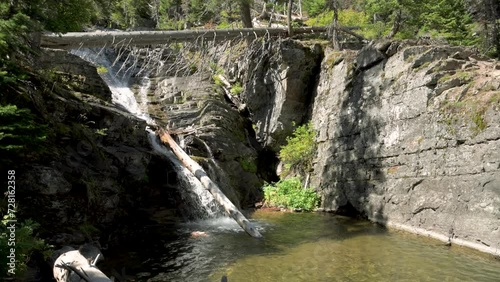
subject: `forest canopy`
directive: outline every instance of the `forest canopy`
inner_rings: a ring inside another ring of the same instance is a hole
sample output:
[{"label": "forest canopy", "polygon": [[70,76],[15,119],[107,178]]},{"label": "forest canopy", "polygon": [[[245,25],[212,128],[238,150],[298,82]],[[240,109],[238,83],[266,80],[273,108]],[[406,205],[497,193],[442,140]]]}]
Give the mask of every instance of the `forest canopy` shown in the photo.
[{"label": "forest canopy", "polygon": [[[336,14],[339,25],[352,28],[368,39],[374,39],[386,37],[400,39],[426,37],[441,39],[449,43],[459,45],[475,45],[485,53],[498,57],[500,48],[499,29],[500,3],[495,0],[291,0],[147,0],[11,0],[0,5],[0,11],[2,22],[16,18],[21,14],[27,16],[38,29],[59,32],[79,31],[93,27],[127,29],[143,28],[152,29],[166,29],[173,30],[195,28],[228,28],[251,27],[256,23],[267,26],[270,20],[276,22],[284,18],[275,15],[286,16],[287,6],[291,2],[294,19],[294,26],[303,25],[331,25]],[[5,31],[3,25],[0,29],[5,39]]]}]

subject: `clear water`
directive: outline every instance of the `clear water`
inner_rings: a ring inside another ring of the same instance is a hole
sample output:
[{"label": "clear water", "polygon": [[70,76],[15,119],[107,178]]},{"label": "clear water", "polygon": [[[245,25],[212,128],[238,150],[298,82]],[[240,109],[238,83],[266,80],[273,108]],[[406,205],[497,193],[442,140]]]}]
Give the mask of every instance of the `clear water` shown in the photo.
[{"label": "clear water", "polygon": [[[230,219],[213,219],[189,223],[176,223],[151,227],[142,233],[148,238],[146,244],[136,245],[130,253],[120,249],[120,257],[125,258],[136,258],[121,261],[120,267],[125,267],[127,274],[139,281],[221,281],[221,276],[226,276],[229,281],[500,281],[500,261],[492,257],[459,247],[447,247],[441,242],[401,232],[387,230],[370,222],[325,214],[310,214],[270,212],[258,211],[253,216],[253,220],[266,239],[257,240],[248,236]],[[197,231],[205,232],[206,236],[193,234]]]}]

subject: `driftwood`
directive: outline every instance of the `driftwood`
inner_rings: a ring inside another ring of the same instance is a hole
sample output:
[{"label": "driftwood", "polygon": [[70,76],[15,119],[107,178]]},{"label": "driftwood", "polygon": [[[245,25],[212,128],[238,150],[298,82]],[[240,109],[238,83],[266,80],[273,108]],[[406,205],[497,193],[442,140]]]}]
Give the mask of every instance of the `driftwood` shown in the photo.
[{"label": "driftwood", "polygon": [[205,188],[212,194],[214,198],[225,210],[228,215],[232,218],[251,236],[255,238],[262,238],[262,236],[236,207],[222,192],[218,187],[208,176],[201,166],[187,155],[166,131],[160,128],[156,131],[162,142],[169,145],[173,152],[185,167],[194,174],[196,178],[198,178]]},{"label": "driftwood", "polygon": [[99,282],[110,282],[113,281],[109,278],[96,267],[95,264],[99,258],[99,255],[93,260],[87,258],[78,250],[70,250],[60,255],[55,261],[53,269],[53,275],[57,282],[71,282],[76,281]]},{"label": "driftwood", "polygon": [[[219,41],[228,40],[241,37],[281,36],[286,37],[288,32],[287,28],[244,28],[240,29],[200,30],[164,31],[131,31],[127,32],[123,31],[95,32],[74,32],[62,34],[50,33],[41,34],[40,47],[63,49],[72,49],[82,47],[98,47],[118,45],[125,45],[144,46],[158,44],[166,44],[171,42],[190,41],[195,41],[199,39],[205,41]],[[322,33],[327,31],[327,27],[302,27],[298,28],[294,28],[294,34]]]},{"label": "driftwood", "polygon": [[338,31],[345,33],[352,36],[356,38],[360,41],[365,42],[363,41],[367,41],[364,37],[352,31],[349,28],[340,26],[332,26],[332,28],[337,30]]}]

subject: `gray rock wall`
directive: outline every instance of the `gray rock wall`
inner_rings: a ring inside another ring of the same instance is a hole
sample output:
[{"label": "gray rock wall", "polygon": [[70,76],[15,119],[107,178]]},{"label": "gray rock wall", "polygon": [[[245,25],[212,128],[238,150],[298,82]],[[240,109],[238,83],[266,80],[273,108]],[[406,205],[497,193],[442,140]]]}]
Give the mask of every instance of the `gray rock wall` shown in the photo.
[{"label": "gray rock wall", "polygon": [[290,135],[295,127],[303,122],[306,117],[313,94],[319,65],[321,58],[321,51],[319,46],[308,48],[290,39],[267,44],[260,48],[249,48],[252,50],[257,49],[248,60],[243,61],[239,68],[246,71],[241,79],[245,81],[246,87],[245,91],[242,95],[242,99],[246,104],[251,114],[250,118],[254,124],[257,140],[263,145],[278,151],[285,142],[286,137]]},{"label": "gray rock wall", "polygon": [[207,73],[178,77],[160,76],[152,78],[152,86],[148,91],[148,111],[160,124],[164,124],[180,138],[179,142],[190,155],[203,166],[212,179],[216,182],[228,198],[237,206],[245,208],[255,202],[258,198],[262,181],[257,175],[257,164],[258,152],[250,145],[250,137],[243,118],[235,107],[226,102],[221,89],[215,85]]},{"label": "gray rock wall", "polygon": [[359,52],[327,52],[322,64],[320,81],[315,98],[311,119],[318,132],[318,150],[311,181],[321,194],[323,209],[335,211],[350,205],[373,220],[413,232],[432,236],[492,253],[500,254],[500,95],[499,87],[500,73],[498,62],[481,60],[470,51],[461,48],[441,46],[405,46],[394,43],[386,46],[369,46]]}]

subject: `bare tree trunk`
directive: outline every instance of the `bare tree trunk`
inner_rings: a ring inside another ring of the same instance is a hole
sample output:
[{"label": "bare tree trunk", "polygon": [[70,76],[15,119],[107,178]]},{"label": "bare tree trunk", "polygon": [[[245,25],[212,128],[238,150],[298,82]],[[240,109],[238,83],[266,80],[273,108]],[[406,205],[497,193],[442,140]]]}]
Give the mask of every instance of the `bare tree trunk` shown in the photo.
[{"label": "bare tree trunk", "polygon": [[490,0],[490,14],[491,12],[490,20],[493,24],[492,29],[492,42],[495,49],[495,51],[494,55],[496,58],[500,58],[500,23],[498,19],[500,18],[500,15],[498,15],[499,5],[498,1],[496,1]]},{"label": "bare tree trunk", "polygon": [[160,23],[159,8],[159,4],[160,6],[159,0],[151,0],[148,4],[151,13],[151,17],[152,19],[155,23],[155,27],[158,28],[160,27]]},{"label": "bare tree trunk", "polygon": [[[232,29],[210,30],[193,30],[171,31],[148,31],[106,32],[71,32],[63,34],[47,33],[41,34],[40,47],[63,49],[81,48],[121,46],[142,46],[158,44],[164,44],[172,42],[189,41],[194,41],[203,38],[204,41],[211,40],[222,41],[242,37],[269,36],[286,36],[288,30],[285,28],[254,28],[250,29]],[[321,33],[327,30],[325,27],[301,27],[294,29],[294,33],[300,34],[311,33]],[[344,31],[351,34],[349,30]]]},{"label": "bare tree trunk", "polygon": [[240,12],[243,25],[244,28],[251,28],[253,27],[252,22],[251,13],[251,9],[249,0],[240,0]]},{"label": "bare tree trunk", "polygon": [[173,152],[185,167],[198,178],[203,185],[213,196],[216,201],[222,206],[223,206],[227,214],[231,217],[251,236],[255,238],[262,238],[262,236],[234,205],[222,192],[218,187],[208,176],[201,166],[189,157],[172,138],[166,131],[160,129],[156,132],[159,134],[161,141],[169,145]]},{"label": "bare tree trunk", "polygon": [[273,26],[272,25],[273,17],[275,9],[275,4],[273,4],[273,7],[269,16],[268,28],[269,27]]},{"label": "bare tree trunk", "polygon": [[305,182],[303,188],[304,189],[306,189],[308,187],[310,178],[310,172],[308,172],[306,176]]},{"label": "bare tree trunk", "polygon": [[287,13],[288,21],[288,36],[291,37],[293,36],[292,18],[292,12],[293,0],[289,0],[288,3],[288,9]]},{"label": "bare tree trunk", "polygon": [[340,50],[340,46],[338,32],[338,11],[337,0],[332,0],[332,4],[334,13],[333,23],[332,40],[334,48],[334,50]]},{"label": "bare tree trunk", "polygon": [[403,10],[399,9],[394,20],[392,28],[390,34],[386,37],[388,38],[392,38],[399,32],[402,22],[402,11]]},{"label": "bare tree trunk", "polygon": [[264,0],[263,7],[261,13],[258,17],[260,19],[267,19],[269,16],[267,10],[267,8],[268,0]]}]

